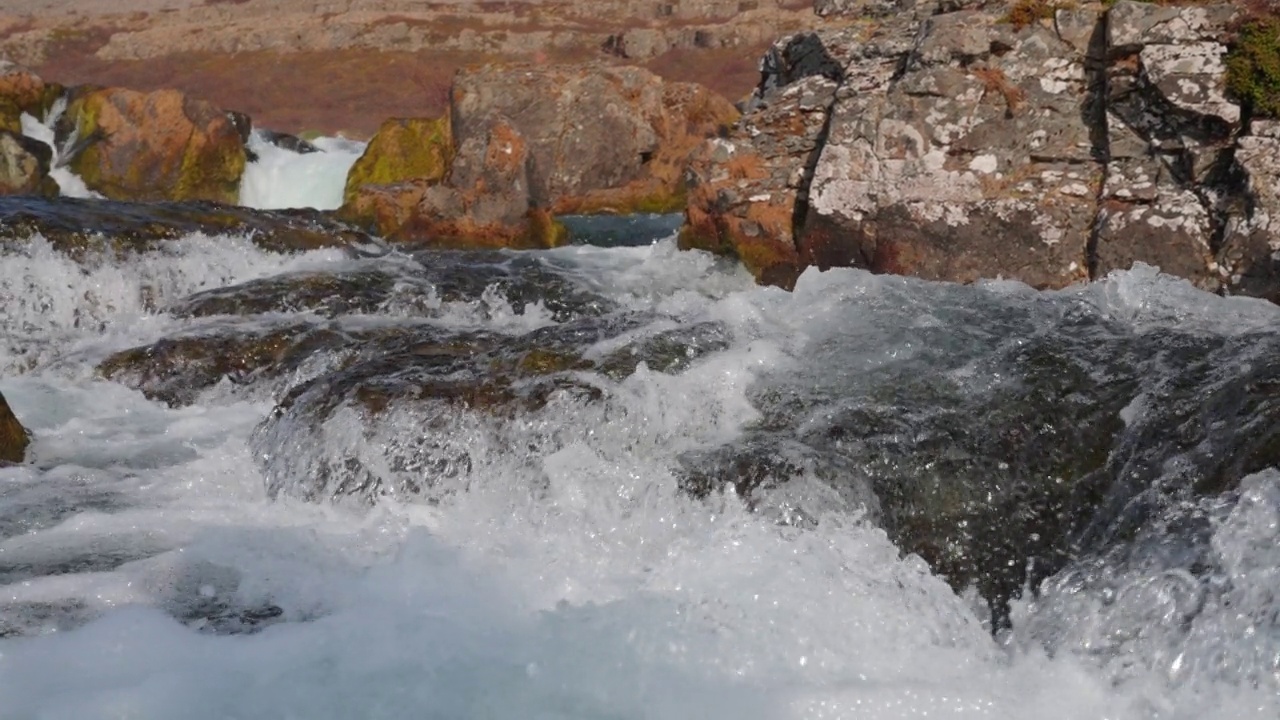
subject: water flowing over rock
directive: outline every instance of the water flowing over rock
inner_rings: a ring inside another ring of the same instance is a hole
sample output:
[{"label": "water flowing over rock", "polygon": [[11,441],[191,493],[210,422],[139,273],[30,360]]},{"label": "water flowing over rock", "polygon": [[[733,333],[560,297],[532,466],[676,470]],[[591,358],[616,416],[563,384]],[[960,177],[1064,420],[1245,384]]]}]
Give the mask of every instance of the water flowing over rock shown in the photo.
[{"label": "water flowing over rock", "polygon": [[707,142],[690,169],[696,184],[687,213],[684,245],[735,253],[762,282],[787,286],[799,268],[862,266],[874,271],[964,282],[993,277],[1015,278],[1039,288],[1061,287],[1144,261],[1210,290],[1280,298],[1280,242],[1269,226],[1274,213],[1271,121],[1247,117],[1227,89],[1227,55],[1240,12],[1228,5],[1159,5],[1121,0],[1110,7],[1056,8],[1048,18],[1014,22],[1006,5],[888,9],[877,3],[818,2],[819,15],[861,17],[854,26],[826,28],[781,39],[761,61],[763,79],[747,113],[726,139]]},{"label": "water flowing over rock", "polygon": [[0,395],[0,464],[7,463],[19,463],[23,462],[26,449],[30,442],[30,434],[21,424],[8,405],[3,395]]},{"label": "water flowing over rock", "polygon": [[49,175],[52,153],[50,148],[45,144],[10,131],[0,129],[0,195],[35,195],[56,196],[59,192],[58,184]]},{"label": "water flowing over rock", "polygon": [[0,247],[25,244],[32,236],[39,235],[72,258],[82,258],[91,253],[105,251],[116,253],[134,252],[152,249],[161,243],[195,233],[214,235],[227,233],[249,236],[259,247],[279,252],[292,252],[329,247],[365,247],[372,241],[369,236],[320,212],[306,210],[268,211],[203,202],[158,202],[138,203],[67,198],[0,198]]},{"label": "water flowing over rock", "polygon": [[116,200],[152,201],[169,200],[205,200],[230,204],[237,201],[241,176],[246,162],[245,135],[231,115],[205,101],[191,98],[176,90],[163,90],[147,93],[121,88],[82,88],[73,92],[66,112],[58,127],[58,144],[76,148],[67,165],[83,179],[88,188]]}]

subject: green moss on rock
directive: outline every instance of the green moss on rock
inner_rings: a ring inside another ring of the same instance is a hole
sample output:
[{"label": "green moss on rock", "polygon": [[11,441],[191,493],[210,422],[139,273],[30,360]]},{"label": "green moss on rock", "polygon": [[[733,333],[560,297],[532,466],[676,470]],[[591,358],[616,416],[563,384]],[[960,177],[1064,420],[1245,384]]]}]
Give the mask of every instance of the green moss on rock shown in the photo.
[{"label": "green moss on rock", "polygon": [[344,202],[348,204],[353,202],[360,187],[368,185],[387,185],[413,180],[439,181],[445,177],[453,155],[452,140],[449,121],[447,117],[438,119],[415,118],[395,118],[385,121],[371,140],[362,155],[349,171],[344,193]]},{"label": "green moss on rock", "polygon": [[1280,118],[1280,16],[1264,16],[1247,21],[1241,28],[1234,44],[1226,58],[1228,91],[1257,116],[1271,118]]}]

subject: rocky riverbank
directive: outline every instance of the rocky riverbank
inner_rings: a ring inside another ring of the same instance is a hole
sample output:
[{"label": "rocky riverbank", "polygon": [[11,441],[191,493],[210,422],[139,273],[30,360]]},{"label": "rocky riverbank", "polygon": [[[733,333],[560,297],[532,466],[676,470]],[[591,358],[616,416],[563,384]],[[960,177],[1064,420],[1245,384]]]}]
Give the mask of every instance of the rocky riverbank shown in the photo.
[{"label": "rocky riverbank", "polygon": [[[735,256],[764,283],[790,287],[804,268],[849,266],[938,280],[1017,279],[1039,288],[1057,288],[1146,262],[1209,291],[1280,299],[1280,240],[1270,221],[1280,210],[1276,186],[1280,132],[1267,47],[1280,25],[1265,9],[1225,4],[1168,5],[1133,2],[1061,6],[1034,1],[909,5],[820,1],[813,5],[809,30],[784,37],[762,54],[758,88],[736,111],[727,100],[696,84],[673,82],[641,68],[604,61],[572,64],[492,63],[468,67],[454,75],[443,113],[386,119],[348,179],[341,219],[384,237],[448,247],[551,247],[566,240],[556,214],[685,211],[681,245]],[[57,143],[73,149],[64,162],[93,190],[115,200],[232,202],[245,162],[249,118],[173,90],[150,91],[82,86],[66,91],[67,111],[57,125]],[[0,124],[12,131],[19,113],[43,113],[64,90],[12,65],[0,77]],[[0,180],[16,192],[47,192],[47,157],[13,132],[2,137],[11,177]]]}]

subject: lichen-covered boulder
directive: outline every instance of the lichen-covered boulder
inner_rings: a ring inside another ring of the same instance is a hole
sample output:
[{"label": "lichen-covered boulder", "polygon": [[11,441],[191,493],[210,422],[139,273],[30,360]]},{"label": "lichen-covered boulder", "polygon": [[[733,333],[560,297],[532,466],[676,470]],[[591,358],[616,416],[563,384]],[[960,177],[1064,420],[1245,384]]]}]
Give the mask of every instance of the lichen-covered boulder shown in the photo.
[{"label": "lichen-covered boulder", "polygon": [[692,187],[682,245],[737,255],[762,282],[788,286],[805,267],[858,266],[881,272],[960,282],[1002,277],[1052,289],[1144,263],[1188,279],[1205,290],[1280,298],[1280,241],[1270,219],[1280,216],[1275,186],[1280,94],[1280,51],[1273,42],[1280,24],[1229,4],[1158,4],[1120,0],[1114,4],[1024,9],[999,2],[949,2],[885,12],[893,4],[859,0],[816,2],[819,14],[838,18],[824,29],[782,39],[761,60],[762,80],[743,117],[725,138],[705,144],[689,165]]},{"label": "lichen-covered boulder", "polygon": [[37,75],[21,65],[0,59],[0,130],[7,130],[21,134],[21,114],[26,113],[41,119],[53,103],[62,93],[63,89],[60,85],[45,82]]},{"label": "lichen-covered boulder", "polygon": [[343,201],[350,205],[365,187],[393,185],[409,181],[438,182],[445,177],[453,152],[448,117],[434,119],[422,118],[394,118],[386,120],[368,144],[364,152],[348,172]]},{"label": "lichen-covered boulder", "polygon": [[0,463],[19,463],[23,462],[26,450],[30,442],[30,435],[11,410],[4,397],[0,394]]},{"label": "lichen-covered boulder", "polygon": [[209,103],[170,89],[146,93],[120,88],[101,88],[76,93],[58,130],[60,144],[73,137],[82,150],[70,159],[70,166],[90,189],[117,200],[207,200],[231,204],[238,201],[239,183],[247,160],[243,138],[229,114]]},{"label": "lichen-covered boulder", "polygon": [[59,192],[59,186],[49,175],[52,152],[48,145],[7,130],[0,129],[0,195],[35,195],[56,196]]}]

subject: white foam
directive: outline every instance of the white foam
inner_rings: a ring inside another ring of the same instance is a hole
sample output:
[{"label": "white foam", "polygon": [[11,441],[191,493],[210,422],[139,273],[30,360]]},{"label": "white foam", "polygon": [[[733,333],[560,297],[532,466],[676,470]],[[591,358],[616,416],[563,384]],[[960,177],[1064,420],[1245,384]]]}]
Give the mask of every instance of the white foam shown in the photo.
[{"label": "white foam", "polygon": [[241,181],[240,204],[259,209],[312,208],[323,210],[333,210],[341,206],[347,173],[363,152],[365,144],[341,138],[319,138],[312,143],[319,151],[308,153],[299,153],[279,147],[265,140],[261,133],[253,132],[246,146],[258,157],[256,161],[247,164]]}]

